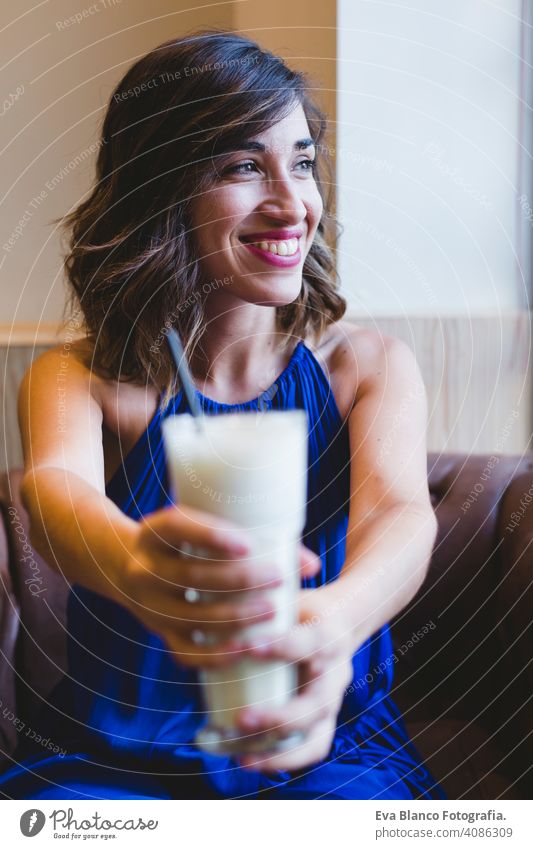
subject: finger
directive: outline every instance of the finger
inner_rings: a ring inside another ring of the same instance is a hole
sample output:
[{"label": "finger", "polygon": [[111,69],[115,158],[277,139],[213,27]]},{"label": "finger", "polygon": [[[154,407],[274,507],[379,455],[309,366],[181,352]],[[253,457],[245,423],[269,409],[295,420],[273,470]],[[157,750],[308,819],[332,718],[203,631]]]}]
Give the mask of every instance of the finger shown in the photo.
[{"label": "finger", "polygon": [[[206,592],[238,592],[242,590],[259,590],[270,589],[281,585],[283,581],[279,566],[274,563],[257,563],[247,558],[222,557],[220,551],[214,552],[210,557],[207,553],[190,555],[185,553],[186,542],[180,553],[174,547],[174,555],[170,554],[169,548],[144,553],[129,563],[129,584],[139,582],[139,584],[160,582],[160,589],[182,596],[184,589],[193,589]],[[140,585],[138,596],[144,596],[144,590]]]},{"label": "finger", "polygon": [[[232,624],[209,624],[190,622],[184,624],[176,623],[175,617],[163,617],[157,614],[148,614],[142,617],[142,622],[147,629],[157,634],[167,631],[180,639],[186,640],[189,644],[210,646],[220,644],[230,640],[238,640],[239,650],[243,655],[247,654],[246,645],[241,636],[244,626]],[[259,617],[253,622],[260,622]]]},{"label": "finger", "polygon": [[160,627],[165,625],[165,619],[167,619],[166,627],[171,628],[179,632],[189,632],[194,629],[214,631],[224,631],[233,632],[270,619],[275,615],[275,610],[271,602],[264,598],[250,599],[239,604],[235,602],[210,604],[198,602],[193,603],[164,597],[157,599],[157,605],[151,606],[149,602],[141,604],[137,602],[133,611],[142,617],[144,621],[154,622]]},{"label": "finger", "polygon": [[266,773],[276,772],[281,770],[288,771],[310,766],[326,758],[330,750],[335,730],[335,722],[328,718],[317,723],[303,742],[297,743],[287,751],[278,753],[266,753],[259,755],[244,755],[240,757],[240,763],[243,768]]},{"label": "finger", "polygon": [[288,633],[281,635],[265,636],[258,640],[250,640],[248,644],[251,656],[263,659],[278,659],[290,662],[302,662],[310,660],[316,652],[324,650],[320,634],[317,628],[311,625],[307,626],[303,623],[292,628]]},{"label": "finger", "polygon": [[321,567],[321,560],[319,556],[301,544],[299,554],[300,572],[301,578],[315,576]]},{"label": "finger", "polygon": [[200,591],[217,592],[215,591],[237,592],[241,590],[261,590],[281,585],[283,579],[276,565],[254,564],[242,561],[221,563],[211,561],[207,564],[192,561],[179,567],[179,584],[176,578],[176,563],[173,564],[174,578],[174,583],[178,586],[190,588]]},{"label": "finger", "polygon": [[175,602],[172,607],[175,622],[178,627],[182,625],[188,627],[201,627],[205,625],[213,628],[220,627],[244,628],[263,620],[272,618],[275,613],[274,605],[264,597],[259,597],[238,603],[234,601],[228,602],[203,603],[199,602]]},{"label": "finger", "polygon": [[319,721],[330,715],[337,716],[337,699],[333,700],[323,687],[308,687],[304,694],[296,696],[280,708],[264,709],[244,709],[237,717],[236,722],[239,729],[256,734],[273,733],[280,738],[288,736],[296,731],[308,731]]},{"label": "finger", "polygon": [[252,547],[251,541],[245,530],[218,516],[177,504],[144,516],[141,521],[143,532],[149,534],[164,547],[171,547],[178,551],[184,542],[218,551],[230,553],[235,556],[242,556],[250,552]]},{"label": "finger", "polygon": [[237,724],[241,729],[259,734],[269,731],[284,736],[295,731],[307,729],[316,722],[330,715],[336,717],[340,709],[344,696],[347,678],[351,679],[352,664],[343,659],[333,666],[325,666],[319,671],[312,668],[314,664],[305,663],[300,665],[298,692],[283,705],[270,707],[261,705],[247,707],[240,711],[236,720]]}]

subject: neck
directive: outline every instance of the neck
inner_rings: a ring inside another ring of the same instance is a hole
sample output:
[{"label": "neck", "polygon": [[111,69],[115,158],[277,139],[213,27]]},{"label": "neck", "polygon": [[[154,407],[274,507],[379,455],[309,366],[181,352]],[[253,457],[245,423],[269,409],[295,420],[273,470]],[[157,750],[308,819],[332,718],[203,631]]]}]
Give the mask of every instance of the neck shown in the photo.
[{"label": "neck", "polygon": [[190,365],[195,381],[201,385],[203,394],[227,397],[236,402],[255,396],[269,387],[283,370],[295,346],[283,347],[287,337],[276,330],[276,308],[241,302],[237,304],[216,305],[206,305],[205,318],[208,329],[201,341],[202,351],[196,350],[192,356]]}]

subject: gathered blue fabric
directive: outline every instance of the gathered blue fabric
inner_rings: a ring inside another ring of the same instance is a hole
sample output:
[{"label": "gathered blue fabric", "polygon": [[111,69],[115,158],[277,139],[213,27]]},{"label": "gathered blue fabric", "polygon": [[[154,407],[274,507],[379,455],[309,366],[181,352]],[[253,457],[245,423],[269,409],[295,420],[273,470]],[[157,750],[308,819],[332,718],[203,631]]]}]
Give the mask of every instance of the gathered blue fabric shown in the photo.
[{"label": "gathered blue fabric", "polygon": [[[235,758],[204,753],[194,745],[194,735],[206,719],[197,672],[177,663],[161,638],[150,632],[124,607],[78,585],[72,586],[68,606],[68,673],[53,692],[42,719],[51,740],[68,751],[65,757],[20,747],[16,756],[25,758],[0,779],[0,792],[7,798],[165,798],[446,799],[445,792],[427,770],[406,731],[400,712],[390,696],[394,651],[388,624],[382,627],[361,645],[353,657],[353,680],[344,697],[331,750],[326,759],[300,770],[267,774],[242,769]],[[344,562],[350,486],[350,445],[347,423],[341,419],[328,379],[312,351],[300,340],[283,372],[269,389],[251,401],[231,405],[211,400],[197,391],[201,405],[208,416],[241,411],[305,409],[309,424],[308,497],[303,543],[321,557],[321,569],[316,576],[302,580],[302,587],[317,588],[337,579]],[[164,410],[160,405],[147,428],[107,485],[106,494],[129,516],[136,520],[171,503],[161,428],[162,418],[189,411],[184,395],[180,390]]]}]

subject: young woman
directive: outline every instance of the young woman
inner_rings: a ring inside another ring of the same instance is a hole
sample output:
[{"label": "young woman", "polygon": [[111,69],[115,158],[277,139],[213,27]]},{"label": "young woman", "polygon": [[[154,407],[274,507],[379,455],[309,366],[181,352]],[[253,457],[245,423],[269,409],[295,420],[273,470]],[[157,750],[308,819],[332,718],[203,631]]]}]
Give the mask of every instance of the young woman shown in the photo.
[{"label": "young woman", "polygon": [[[103,126],[95,187],[65,222],[70,229],[67,276],[84,318],[87,337],[68,350],[59,346],[38,359],[24,379],[19,400],[26,462],[22,488],[35,548],[72,583],[68,613],[69,670],[54,692],[40,726],[68,752],[62,757],[20,747],[16,765],[1,779],[0,790],[10,798],[312,798],[379,799],[446,798],[422,764],[391,696],[394,651],[387,622],[410,601],[423,581],[437,531],[426,480],[426,401],[420,374],[410,349],[398,340],[341,321],[346,305],[338,292],[330,248],[333,223],[325,180],[324,117],[308,96],[306,79],[252,41],[226,32],[208,31],[160,45],[130,68],[111,96]],[[243,565],[248,543],[243,531],[210,515],[171,505],[161,435],[161,420],[188,409],[165,342],[166,328],[175,324],[184,339],[199,398],[208,415],[240,410],[305,408],[309,418],[308,506],[301,556],[300,627],[268,647],[254,646],[240,638],[234,622],[267,620],[274,613],[266,602],[187,602],[183,588],[238,591],[276,581],[276,572]],[[269,733],[305,732],[304,742],[286,751],[225,757],[203,753],[192,742],[204,716],[196,669],[224,664],[246,655],[281,658],[299,663],[300,687],[285,707],[244,709],[239,718],[243,741]],[[199,626],[219,636],[217,649],[198,645],[192,637]],[[211,558],[199,562],[183,555],[190,543],[207,548]],[[55,393],[59,370],[66,391],[60,428]]]}]

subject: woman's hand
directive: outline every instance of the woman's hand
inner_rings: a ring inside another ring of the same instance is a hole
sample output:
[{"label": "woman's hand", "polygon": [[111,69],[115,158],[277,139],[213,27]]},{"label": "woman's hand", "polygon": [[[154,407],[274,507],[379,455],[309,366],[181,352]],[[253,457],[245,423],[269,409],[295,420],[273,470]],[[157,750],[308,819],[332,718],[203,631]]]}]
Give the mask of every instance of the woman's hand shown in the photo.
[{"label": "woman's hand", "polygon": [[[274,616],[274,609],[263,591],[281,584],[279,569],[274,563],[256,562],[247,558],[251,551],[251,541],[246,531],[214,515],[178,505],[162,509],[144,517],[140,522],[135,546],[129,554],[114,597],[140,620],[150,630],[161,636],[180,663],[189,666],[211,668],[236,662],[245,650],[244,640],[239,638],[238,631],[250,625],[270,619]],[[302,576],[314,575],[320,565],[320,559],[302,546],[300,564]],[[215,600],[208,602],[191,599],[201,591],[216,594]],[[191,549],[202,550],[202,556],[195,557],[188,553]],[[199,644],[198,632],[206,639],[206,644]]]},{"label": "woman's hand", "polygon": [[331,613],[324,600],[329,596],[328,588],[301,591],[299,625],[286,635],[250,649],[250,656],[263,659],[277,658],[300,663],[299,692],[285,706],[277,708],[247,708],[240,713],[237,726],[243,733],[243,743],[264,733],[272,733],[281,738],[302,730],[306,736],[304,741],[286,752],[243,755],[240,759],[242,767],[267,772],[298,769],[320,761],[328,755],[335,732],[337,717],[347,688],[353,677],[352,657],[355,651],[352,641],[351,629],[341,613]]}]

